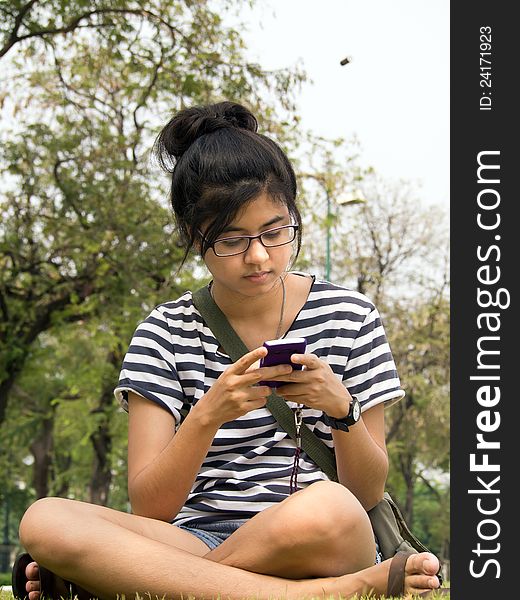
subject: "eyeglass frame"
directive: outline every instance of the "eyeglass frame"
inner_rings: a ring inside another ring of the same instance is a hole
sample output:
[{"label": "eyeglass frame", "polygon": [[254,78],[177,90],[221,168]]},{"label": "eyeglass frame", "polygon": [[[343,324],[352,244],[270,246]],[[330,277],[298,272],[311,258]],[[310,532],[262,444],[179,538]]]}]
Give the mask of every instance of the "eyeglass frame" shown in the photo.
[{"label": "eyeglass frame", "polygon": [[[207,247],[206,251],[212,249],[215,255],[222,258],[239,255],[245,253],[249,250],[251,243],[254,239],[258,239],[264,248],[274,248],[283,246],[291,243],[296,239],[296,235],[300,225],[294,224],[289,224],[266,230],[257,235],[253,235],[231,236],[215,240],[212,244]],[[218,242],[237,239],[248,239],[248,244],[245,249],[235,253],[222,255],[217,253],[214,248],[214,245]],[[289,241],[269,246],[264,243],[261,238],[265,234],[278,230],[288,228],[293,228],[293,238]],[[199,230],[197,231],[205,241],[208,238]]]}]

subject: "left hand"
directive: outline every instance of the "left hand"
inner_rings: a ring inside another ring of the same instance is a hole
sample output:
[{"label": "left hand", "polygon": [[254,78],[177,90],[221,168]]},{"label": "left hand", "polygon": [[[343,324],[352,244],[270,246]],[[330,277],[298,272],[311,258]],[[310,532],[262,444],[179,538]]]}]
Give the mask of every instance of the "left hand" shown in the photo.
[{"label": "left hand", "polygon": [[327,362],[312,354],[292,354],[291,361],[296,364],[304,365],[303,371],[295,370],[290,374],[272,378],[272,379],[291,383],[278,387],[276,390],[279,395],[289,401],[305,405],[306,407],[321,410],[331,417],[342,418],[348,414],[352,398],[348,391],[332,370]]}]

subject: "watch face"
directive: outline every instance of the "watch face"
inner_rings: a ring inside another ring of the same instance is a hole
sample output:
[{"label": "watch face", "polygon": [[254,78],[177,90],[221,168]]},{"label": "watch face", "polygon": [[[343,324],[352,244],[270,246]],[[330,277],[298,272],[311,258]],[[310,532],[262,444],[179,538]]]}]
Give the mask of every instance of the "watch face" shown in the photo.
[{"label": "watch face", "polygon": [[355,400],[353,402],[353,407],[352,415],[356,423],[359,419],[361,414],[361,409],[359,401]]}]

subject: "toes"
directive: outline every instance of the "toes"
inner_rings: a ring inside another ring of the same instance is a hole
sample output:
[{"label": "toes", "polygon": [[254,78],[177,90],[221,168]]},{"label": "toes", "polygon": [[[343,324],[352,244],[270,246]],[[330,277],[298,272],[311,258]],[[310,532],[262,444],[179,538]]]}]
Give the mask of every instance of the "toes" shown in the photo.
[{"label": "toes", "polygon": [[27,565],[25,573],[27,578],[26,587],[26,591],[29,592],[29,600],[38,600],[39,596],[40,587],[39,574],[39,570],[38,566],[36,562],[32,562]]},{"label": "toes", "polygon": [[419,593],[428,590],[436,589],[440,587],[440,582],[436,576],[424,575],[411,575],[406,578],[406,587],[407,591],[414,593]]},{"label": "toes", "polygon": [[40,591],[40,582],[38,581],[27,581],[25,586],[27,592],[31,592]]},{"label": "toes", "polygon": [[437,557],[430,553],[412,554],[408,560],[405,568],[406,572],[405,587],[408,593],[420,593],[429,590],[440,588],[440,582],[436,575],[439,569],[440,565]]},{"label": "toes", "polygon": [[410,575],[420,575],[435,576],[438,571],[439,571],[440,565],[439,561],[435,555],[426,552],[411,555],[406,564],[406,573]]},{"label": "toes", "polygon": [[37,580],[39,577],[39,570],[38,565],[36,562],[32,562],[27,565],[25,572],[25,574],[28,580]]}]

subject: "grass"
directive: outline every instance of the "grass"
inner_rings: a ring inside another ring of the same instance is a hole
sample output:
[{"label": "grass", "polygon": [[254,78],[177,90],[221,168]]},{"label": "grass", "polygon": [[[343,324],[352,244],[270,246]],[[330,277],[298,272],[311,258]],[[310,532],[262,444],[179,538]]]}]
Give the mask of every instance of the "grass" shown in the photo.
[{"label": "grass", "polygon": [[[14,596],[10,592],[6,591],[0,591],[0,600],[14,600]],[[450,595],[444,595],[436,594],[431,596],[431,600],[435,600],[436,598],[446,600],[450,600]],[[356,600],[374,600],[374,597],[362,596]],[[143,599],[138,597],[138,600],[145,600]],[[386,600],[392,600],[386,597],[385,596]],[[316,599],[317,600],[323,600],[322,598]],[[402,600],[402,598],[398,599]]]}]

